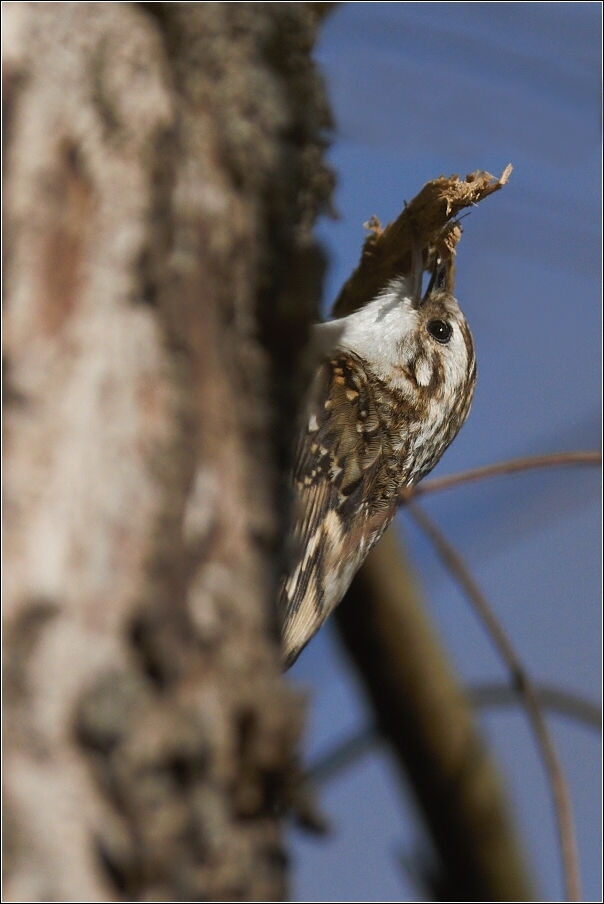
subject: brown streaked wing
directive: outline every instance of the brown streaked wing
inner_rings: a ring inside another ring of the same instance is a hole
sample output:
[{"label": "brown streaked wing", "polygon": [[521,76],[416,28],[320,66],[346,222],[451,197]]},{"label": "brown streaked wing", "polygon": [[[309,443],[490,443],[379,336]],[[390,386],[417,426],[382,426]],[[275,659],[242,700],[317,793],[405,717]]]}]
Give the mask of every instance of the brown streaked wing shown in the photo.
[{"label": "brown streaked wing", "polygon": [[297,494],[292,560],[295,564],[282,589],[280,604],[283,620],[284,652],[287,666],[291,663],[343,596],[354,574],[395,513],[397,500],[393,469],[392,446],[361,359],[344,351],[331,357],[319,370],[313,383],[294,463],[294,478]]}]

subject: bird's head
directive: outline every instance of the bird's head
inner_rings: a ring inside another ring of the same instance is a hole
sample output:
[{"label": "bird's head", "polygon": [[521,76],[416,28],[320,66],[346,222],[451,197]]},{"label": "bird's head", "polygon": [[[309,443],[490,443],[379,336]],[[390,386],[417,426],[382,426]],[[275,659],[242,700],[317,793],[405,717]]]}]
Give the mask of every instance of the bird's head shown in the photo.
[{"label": "bird's head", "polygon": [[330,325],[340,324],[337,346],[350,349],[365,360],[377,376],[401,392],[410,402],[439,404],[446,411],[458,409],[463,421],[468,413],[476,378],[476,364],[472,336],[464,316],[455,298],[446,288],[447,266],[436,262],[426,290],[422,293],[420,269],[418,279],[416,270],[410,276],[393,278],[378,296],[358,311]]}]

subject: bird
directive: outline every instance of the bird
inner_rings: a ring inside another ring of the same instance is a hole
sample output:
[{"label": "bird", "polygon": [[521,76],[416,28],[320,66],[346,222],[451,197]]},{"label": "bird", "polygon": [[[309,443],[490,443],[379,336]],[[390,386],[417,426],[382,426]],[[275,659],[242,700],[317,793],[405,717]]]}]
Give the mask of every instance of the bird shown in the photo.
[{"label": "bird", "polygon": [[292,479],[294,488],[287,568],[279,586],[278,605],[281,626],[283,667],[287,670],[341,600],[360,565],[393,519],[404,491],[414,486],[435,466],[464,423],[470,409],[476,381],[476,359],[471,331],[450,289],[451,262],[434,255],[430,281],[422,295],[424,267],[421,250],[413,244],[411,273],[391,278],[377,295],[352,314],[315,325],[311,342],[317,366],[301,414],[293,456]]}]

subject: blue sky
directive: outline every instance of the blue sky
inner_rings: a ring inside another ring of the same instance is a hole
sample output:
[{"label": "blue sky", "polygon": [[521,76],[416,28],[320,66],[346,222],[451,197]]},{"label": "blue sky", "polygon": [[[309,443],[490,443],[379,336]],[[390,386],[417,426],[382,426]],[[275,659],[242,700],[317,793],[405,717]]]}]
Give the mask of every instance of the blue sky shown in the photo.
[{"label": "blue sky", "polygon": [[[601,320],[601,7],[599,3],[343,3],[326,22],[315,54],[325,76],[337,123],[330,159],[338,175],[338,222],[321,222],[319,232],[332,260],[325,287],[326,309],[358,260],[366,222],[373,213],[386,223],[431,178],[483,168],[498,176],[508,162],[515,166],[509,184],[468,215],[458,253],[456,294],[474,333],[478,362],[478,387],[468,422],[433,474],[444,474],[521,455],[600,447]],[[601,478],[596,469],[558,469],[485,482],[428,498],[425,507],[466,558],[534,678],[599,701],[601,682]],[[293,829],[290,835],[294,901],[419,900],[420,893],[399,866],[399,853],[411,854],[422,842],[412,803],[386,751],[375,750],[321,789],[322,806],[334,826],[329,840],[314,840]],[[563,894],[558,851],[549,792],[523,712],[512,708],[481,712],[482,728],[497,757],[543,900],[560,900]],[[404,514],[397,518],[430,610],[461,678],[469,684],[505,680],[506,674],[481,626],[429,547]],[[330,624],[314,639],[289,674],[310,692],[307,762],[367,722],[362,692]],[[570,784],[577,824],[585,900],[601,900],[601,759],[598,733],[553,715],[550,722]]]}]

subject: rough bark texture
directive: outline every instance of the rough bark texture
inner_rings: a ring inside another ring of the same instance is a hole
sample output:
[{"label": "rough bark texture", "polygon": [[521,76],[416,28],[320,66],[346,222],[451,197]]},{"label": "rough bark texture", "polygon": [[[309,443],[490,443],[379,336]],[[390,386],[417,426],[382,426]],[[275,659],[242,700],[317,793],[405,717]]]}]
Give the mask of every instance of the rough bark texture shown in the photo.
[{"label": "rough bark texture", "polygon": [[5,114],[5,616],[5,900],[272,900],[285,896],[285,864],[277,815],[295,798],[295,750],[302,708],[281,677],[272,603],[280,517],[276,478],[286,459],[298,385],[294,374],[309,322],[315,317],[322,260],[309,232],[317,211],[327,204],[332,183],[321,159],[328,112],[309,54],[322,4],[4,3]]}]

